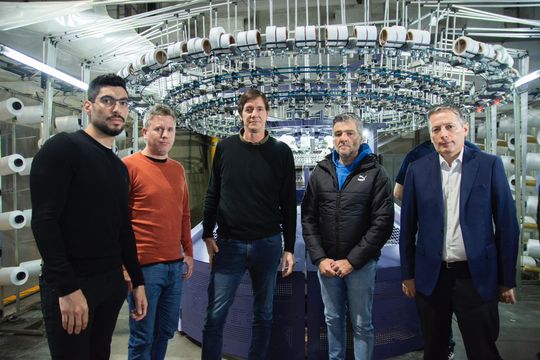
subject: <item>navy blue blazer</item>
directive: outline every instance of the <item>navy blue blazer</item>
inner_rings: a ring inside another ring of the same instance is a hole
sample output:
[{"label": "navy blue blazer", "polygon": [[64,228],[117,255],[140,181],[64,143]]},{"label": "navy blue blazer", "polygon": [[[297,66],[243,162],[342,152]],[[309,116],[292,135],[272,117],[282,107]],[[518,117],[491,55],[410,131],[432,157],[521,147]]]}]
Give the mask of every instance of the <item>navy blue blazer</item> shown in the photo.
[{"label": "navy blue blazer", "polygon": [[[514,202],[500,158],[477,150],[464,148],[460,194],[460,208],[453,211],[459,211],[459,219],[472,280],[481,298],[487,301],[498,299],[498,285],[514,288],[516,284],[516,264],[519,245],[519,230]],[[413,162],[409,167],[405,179],[401,215],[400,248],[402,279],[414,279],[416,290],[425,295],[431,295],[437,283],[442,262],[444,239],[444,211],[440,164],[438,153],[433,153]]]}]

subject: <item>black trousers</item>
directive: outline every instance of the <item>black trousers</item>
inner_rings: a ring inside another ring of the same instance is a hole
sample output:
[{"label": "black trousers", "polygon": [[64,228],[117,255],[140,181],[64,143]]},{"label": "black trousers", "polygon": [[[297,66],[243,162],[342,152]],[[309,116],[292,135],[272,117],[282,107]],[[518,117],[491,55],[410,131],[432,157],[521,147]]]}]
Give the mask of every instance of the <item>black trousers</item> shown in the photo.
[{"label": "black trousers", "polygon": [[89,309],[89,320],[87,328],[78,335],[73,334],[69,335],[63,328],[59,306],[59,296],[56,290],[40,278],[41,298],[41,305],[52,359],[76,359],[80,360],[109,359],[110,355],[110,347],[112,336],[116,323],[118,315],[127,294],[127,289],[121,268],[91,277],[81,279],[81,289],[86,298]]},{"label": "black trousers", "polygon": [[420,318],[424,343],[424,360],[447,360],[448,342],[451,329],[452,314],[455,312],[464,343],[468,360],[496,360],[501,359],[495,343],[499,333],[499,323],[498,304],[497,300],[486,302],[481,299],[472,281],[466,262],[460,266],[449,269],[443,264],[435,290],[429,297],[417,291],[416,296],[416,304]]}]

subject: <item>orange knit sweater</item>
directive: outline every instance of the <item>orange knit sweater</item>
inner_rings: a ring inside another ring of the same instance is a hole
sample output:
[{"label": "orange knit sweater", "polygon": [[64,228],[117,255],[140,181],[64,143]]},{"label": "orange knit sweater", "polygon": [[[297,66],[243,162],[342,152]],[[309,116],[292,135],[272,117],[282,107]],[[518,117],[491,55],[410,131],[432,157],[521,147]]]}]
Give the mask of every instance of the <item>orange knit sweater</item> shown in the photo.
[{"label": "orange knit sweater", "polygon": [[131,213],[132,226],[135,234],[138,258],[141,265],[145,265],[182,259],[184,255],[193,256],[190,219],[189,198],[184,168],[179,162],[169,159],[164,162],[153,161],[139,152],[123,159],[128,169],[130,180],[129,206]]}]

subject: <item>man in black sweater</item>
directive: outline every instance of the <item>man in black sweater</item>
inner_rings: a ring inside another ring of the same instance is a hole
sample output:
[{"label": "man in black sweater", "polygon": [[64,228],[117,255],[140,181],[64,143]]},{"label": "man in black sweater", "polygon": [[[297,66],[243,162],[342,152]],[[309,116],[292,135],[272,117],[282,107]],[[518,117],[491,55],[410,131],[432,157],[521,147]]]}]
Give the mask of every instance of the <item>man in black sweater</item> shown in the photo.
[{"label": "man in black sweater", "polygon": [[[266,359],[272,324],[272,309],[277,267],[281,258],[282,277],[290,275],[294,264],[293,256],[296,230],[295,171],[292,153],[287,145],[271,137],[265,129],[269,106],[265,95],[256,89],[248,89],[240,99],[238,108],[243,124],[240,134],[229,137],[218,144],[213,162],[210,182],[205,200],[203,227],[203,234],[212,267],[210,282],[208,290],[208,307],[203,333],[202,359],[207,360],[221,359],[224,326],[229,309],[233,302],[237,288],[247,268],[251,277],[254,294],[252,336],[248,359]],[[218,226],[216,240],[213,235],[216,222]]]},{"label": "man in black sweater", "polygon": [[99,76],[91,82],[88,91],[88,99],[82,107],[88,115],[90,123],[86,129],[71,134],[61,133],[48,140],[34,158],[30,176],[30,183],[33,214],[32,228],[37,245],[43,260],[43,273],[40,279],[42,309],[52,359],[108,359],[110,354],[110,343],[118,314],[126,296],[127,289],[122,270],[123,264],[130,275],[137,306],[132,316],[139,321],[146,315],[146,300],[142,274],[137,258],[134,236],[128,214],[128,187],[129,181],[127,169],[112,151],[114,137],[123,130],[128,111],[128,96],[124,80],[111,74]]}]

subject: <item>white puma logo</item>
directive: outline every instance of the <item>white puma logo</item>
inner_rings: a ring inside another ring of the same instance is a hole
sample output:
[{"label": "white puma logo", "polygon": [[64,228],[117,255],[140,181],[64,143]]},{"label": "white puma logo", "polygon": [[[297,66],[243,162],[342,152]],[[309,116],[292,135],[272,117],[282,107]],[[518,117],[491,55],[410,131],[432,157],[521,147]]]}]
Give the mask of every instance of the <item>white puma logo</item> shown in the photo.
[{"label": "white puma logo", "polygon": [[366,180],[367,176],[359,175],[358,177],[358,181],[362,182]]}]

